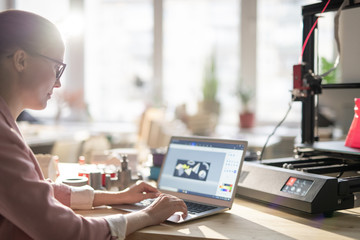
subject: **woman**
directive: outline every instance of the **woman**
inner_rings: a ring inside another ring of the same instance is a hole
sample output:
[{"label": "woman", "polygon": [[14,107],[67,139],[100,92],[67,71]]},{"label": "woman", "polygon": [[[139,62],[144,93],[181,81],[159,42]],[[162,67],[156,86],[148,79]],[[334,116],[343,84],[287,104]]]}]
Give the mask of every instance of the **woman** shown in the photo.
[{"label": "woman", "polygon": [[[45,181],[34,155],[24,141],[15,120],[24,109],[44,109],[52,95],[53,89],[61,87],[60,78],[66,66],[63,62],[64,50],[64,44],[58,31],[52,23],[37,15],[23,11],[11,10],[0,13],[0,239],[122,239],[127,235],[146,226],[158,224],[164,221],[175,212],[183,212],[184,218],[188,212],[183,201],[175,197],[159,193],[156,189],[143,182],[137,184],[122,192],[107,192],[95,191],[90,188],[73,188],[66,185]],[[123,215],[119,214],[100,218],[85,218],[75,214],[70,207],[77,208],[87,208],[107,204],[133,203],[148,198],[157,198],[152,205],[140,212]]]}]

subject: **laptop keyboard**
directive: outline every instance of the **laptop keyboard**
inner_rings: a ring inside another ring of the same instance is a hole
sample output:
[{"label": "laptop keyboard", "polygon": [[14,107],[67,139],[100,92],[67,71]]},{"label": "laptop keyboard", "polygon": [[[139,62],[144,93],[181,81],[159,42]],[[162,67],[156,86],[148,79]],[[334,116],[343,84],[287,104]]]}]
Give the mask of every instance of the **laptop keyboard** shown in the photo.
[{"label": "laptop keyboard", "polygon": [[[187,206],[189,214],[197,214],[199,213],[208,211],[217,208],[214,206],[206,205],[198,203],[186,201],[184,201]],[[145,207],[151,204],[155,199],[146,199],[142,201],[141,200],[140,204]]]},{"label": "laptop keyboard", "polygon": [[197,203],[193,202],[184,201],[187,206],[188,210],[189,213],[194,214],[200,213],[203,212],[216,208],[215,206],[211,206]]}]

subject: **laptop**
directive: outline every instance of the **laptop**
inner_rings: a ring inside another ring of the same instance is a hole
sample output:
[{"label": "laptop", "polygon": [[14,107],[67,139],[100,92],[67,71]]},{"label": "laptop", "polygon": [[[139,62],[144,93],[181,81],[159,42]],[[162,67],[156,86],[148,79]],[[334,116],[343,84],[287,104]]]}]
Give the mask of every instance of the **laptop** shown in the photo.
[{"label": "laptop", "polygon": [[[201,137],[187,137],[173,136],[170,140],[168,147],[167,153],[164,159],[158,180],[158,188],[161,192],[170,194],[178,197],[184,200],[188,208],[188,215],[184,220],[178,212],[171,216],[167,221],[179,223],[211,215],[231,209],[235,196],[236,188],[244,158],[247,146],[247,141],[241,140],[218,139]],[[144,208],[152,199],[135,204],[119,205],[112,205],[113,208],[129,211],[135,211]],[[195,210],[191,209],[195,206]]]}]

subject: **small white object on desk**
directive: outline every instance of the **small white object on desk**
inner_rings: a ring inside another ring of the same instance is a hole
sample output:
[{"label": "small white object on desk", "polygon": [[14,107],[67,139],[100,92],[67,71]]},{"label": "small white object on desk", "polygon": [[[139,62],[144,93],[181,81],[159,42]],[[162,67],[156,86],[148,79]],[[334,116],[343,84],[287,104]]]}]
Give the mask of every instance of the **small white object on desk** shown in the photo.
[{"label": "small white object on desk", "polygon": [[62,180],[62,183],[72,186],[79,186],[77,187],[83,186],[88,184],[88,178],[84,177],[78,177],[76,178],[67,178]]}]

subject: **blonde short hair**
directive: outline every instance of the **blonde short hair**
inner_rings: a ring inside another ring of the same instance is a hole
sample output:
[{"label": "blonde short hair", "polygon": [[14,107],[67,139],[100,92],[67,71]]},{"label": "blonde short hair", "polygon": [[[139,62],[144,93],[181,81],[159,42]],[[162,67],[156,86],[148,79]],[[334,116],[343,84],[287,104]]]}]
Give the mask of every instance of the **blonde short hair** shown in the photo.
[{"label": "blonde short hair", "polygon": [[0,12],[0,55],[7,54],[17,48],[22,48],[23,50],[35,52],[41,52],[42,49],[54,46],[62,46],[63,42],[60,33],[54,24],[45,18],[30,12],[15,10],[9,10]]}]

